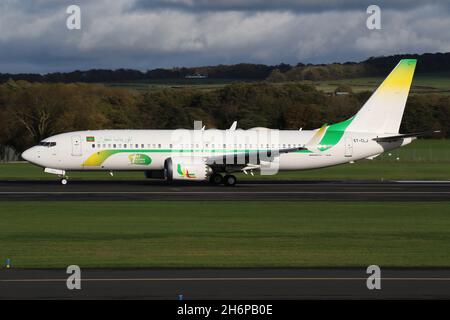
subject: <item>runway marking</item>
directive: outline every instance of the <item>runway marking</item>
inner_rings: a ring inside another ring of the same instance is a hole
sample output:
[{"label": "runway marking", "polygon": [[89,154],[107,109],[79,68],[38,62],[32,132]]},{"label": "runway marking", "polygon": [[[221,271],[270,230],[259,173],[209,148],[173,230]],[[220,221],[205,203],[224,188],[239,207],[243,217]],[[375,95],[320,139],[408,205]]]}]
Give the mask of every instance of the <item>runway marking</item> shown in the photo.
[{"label": "runway marking", "polygon": [[[179,281],[183,282],[190,281],[365,281],[368,279],[364,277],[300,277],[278,278],[273,278],[127,278],[118,278],[114,279],[102,278],[97,279],[93,278],[82,279],[82,281],[93,282],[170,282]],[[449,282],[450,278],[443,278],[423,277],[419,278],[395,277],[386,277],[380,279],[383,281],[434,281]],[[2,279],[0,282],[19,283],[24,283],[28,282],[32,283],[45,282],[66,282],[68,279]]]},{"label": "runway marking", "polygon": [[424,184],[428,183],[433,184],[439,183],[446,184],[450,184],[450,181],[435,181],[429,180],[431,181],[423,180],[399,180],[394,182],[399,183],[407,183],[420,184]]},{"label": "runway marking", "polygon": [[38,195],[47,194],[47,195],[58,194],[64,195],[73,194],[83,195],[88,194],[166,194],[170,195],[185,194],[187,195],[192,194],[450,194],[450,191],[170,191],[166,192],[160,191],[93,191],[89,192],[85,191],[44,191],[40,192],[36,191],[22,192],[17,192],[9,191],[7,192],[0,192],[0,195],[28,194],[34,194]]}]

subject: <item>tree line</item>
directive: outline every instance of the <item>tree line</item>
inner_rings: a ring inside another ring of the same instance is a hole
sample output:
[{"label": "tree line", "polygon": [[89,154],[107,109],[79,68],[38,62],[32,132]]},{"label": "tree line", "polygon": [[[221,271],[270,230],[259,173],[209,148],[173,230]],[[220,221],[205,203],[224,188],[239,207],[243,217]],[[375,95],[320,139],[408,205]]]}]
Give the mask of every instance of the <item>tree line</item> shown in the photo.
[{"label": "tree line", "polygon": [[281,81],[304,80],[329,80],[359,77],[384,76],[403,58],[411,58],[418,59],[417,73],[450,72],[450,53],[427,53],[422,55],[412,54],[398,55],[383,57],[372,57],[364,61],[356,63],[354,62],[323,64],[316,65],[299,63],[295,65],[283,64],[268,66],[263,64],[254,64],[244,63],[232,65],[205,66],[188,68],[184,67],[167,69],[160,68],[146,71],[127,69],[108,70],[96,69],[82,71],[78,70],[65,73],[58,72],[45,74],[18,74],[0,73],[0,83],[5,83],[10,79],[17,80],[24,80],[32,82],[71,83],[79,82],[90,83],[161,80],[174,79],[184,79],[186,76],[199,73],[205,75],[212,79],[237,79]]},{"label": "tree line", "polygon": [[[223,129],[228,128],[233,121],[237,120],[239,128],[264,127],[286,129],[312,129],[320,127],[325,123],[331,124],[344,120],[355,114],[370,95],[370,92],[354,93],[343,96],[329,95],[317,90],[313,85],[296,83],[274,84],[265,82],[255,83],[236,83],[213,90],[202,90],[190,88],[164,88],[145,92],[141,92],[120,88],[113,88],[98,84],[64,84],[34,83],[10,80],[0,86],[0,145],[11,147],[20,152],[49,136],[59,133],[78,130],[111,129],[155,129],[192,128],[194,120],[202,120],[207,127]],[[431,130],[442,130],[441,137],[449,137],[450,109],[450,97],[445,95],[429,94],[409,97],[401,131],[406,132],[415,132]]]}]

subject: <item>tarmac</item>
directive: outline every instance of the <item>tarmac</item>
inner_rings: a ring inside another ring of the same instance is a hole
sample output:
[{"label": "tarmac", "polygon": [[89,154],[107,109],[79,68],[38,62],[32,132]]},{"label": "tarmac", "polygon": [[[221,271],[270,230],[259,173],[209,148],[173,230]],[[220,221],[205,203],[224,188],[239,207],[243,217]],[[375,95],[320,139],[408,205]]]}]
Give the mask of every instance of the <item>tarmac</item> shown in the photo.
[{"label": "tarmac", "polygon": [[341,269],[329,268],[327,269],[122,269],[81,269],[81,290],[68,290],[66,283],[69,276],[63,269],[37,270],[24,270],[4,269],[0,271],[0,299],[111,299],[212,300],[282,300],[325,299],[450,299],[450,269],[387,269],[381,268],[380,289],[369,289],[367,285],[368,274],[365,269]]},{"label": "tarmac", "polygon": [[198,183],[182,182],[172,183],[156,180],[119,180],[97,181],[75,180],[64,186],[57,181],[39,180],[22,180],[8,181],[2,180],[0,184],[0,200],[15,200],[19,201],[36,200],[58,200],[62,201],[69,200],[102,200],[106,201],[123,200],[187,200],[191,201],[204,200],[240,200],[259,201],[264,200],[307,201],[450,201],[450,182],[392,181],[386,182],[360,181],[309,181],[287,180],[255,181],[244,180],[233,187],[213,186],[206,183]]}]

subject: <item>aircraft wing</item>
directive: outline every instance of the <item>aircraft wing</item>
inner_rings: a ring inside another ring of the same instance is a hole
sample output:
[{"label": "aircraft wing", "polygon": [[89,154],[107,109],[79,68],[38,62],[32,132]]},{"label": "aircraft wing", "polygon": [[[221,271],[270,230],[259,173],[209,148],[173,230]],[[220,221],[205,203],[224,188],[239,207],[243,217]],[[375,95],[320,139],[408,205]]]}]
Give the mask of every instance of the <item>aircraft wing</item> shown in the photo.
[{"label": "aircraft wing", "polygon": [[309,149],[302,147],[293,147],[295,148],[273,149],[266,150],[262,150],[254,151],[256,150],[240,151],[232,153],[213,155],[206,156],[206,163],[211,166],[218,165],[223,165],[240,166],[245,167],[249,164],[254,165],[259,165],[263,161],[273,161],[273,159],[281,154],[294,152]]}]

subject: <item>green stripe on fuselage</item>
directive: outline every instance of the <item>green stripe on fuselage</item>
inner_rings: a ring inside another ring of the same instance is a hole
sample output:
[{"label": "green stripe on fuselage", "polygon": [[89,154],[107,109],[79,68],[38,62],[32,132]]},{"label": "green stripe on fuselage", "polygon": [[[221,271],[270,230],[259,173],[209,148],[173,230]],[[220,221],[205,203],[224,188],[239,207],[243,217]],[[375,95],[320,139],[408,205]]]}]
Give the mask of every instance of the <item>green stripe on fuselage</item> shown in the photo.
[{"label": "green stripe on fuselage", "polygon": [[[124,153],[207,153],[213,153],[236,154],[248,152],[256,152],[254,153],[263,152],[267,152],[267,149],[257,150],[252,150],[248,149],[242,150],[235,149],[231,150],[223,149],[208,150],[194,149],[119,149],[115,150],[108,149],[96,152],[90,156],[84,161],[83,166],[91,167],[96,166],[100,166],[110,157],[115,154]],[[299,150],[294,153],[310,153],[313,151],[307,150]]]},{"label": "green stripe on fuselage", "polygon": [[345,131],[352,121],[354,117],[351,118],[345,121],[328,126],[328,127],[324,136],[321,140],[317,149],[321,151],[324,151],[329,149],[338,143],[341,139]]}]

